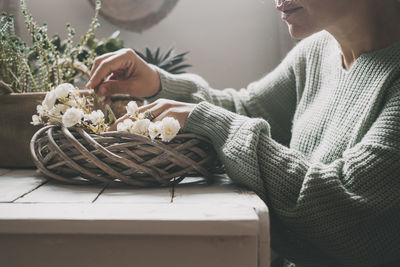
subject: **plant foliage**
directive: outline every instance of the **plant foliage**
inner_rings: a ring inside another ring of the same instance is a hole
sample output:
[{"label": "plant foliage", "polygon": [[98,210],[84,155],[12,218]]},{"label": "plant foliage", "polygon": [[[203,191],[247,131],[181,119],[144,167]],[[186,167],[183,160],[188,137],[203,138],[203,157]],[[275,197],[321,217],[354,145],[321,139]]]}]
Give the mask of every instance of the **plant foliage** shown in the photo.
[{"label": "plant foliage", "polygon": [[81,38],[79,43],[74,44],[73,39],[75,35],[75,29],[69,24],[65,25],[69,36],[63,41],[59,35],[49,36],[46,24],[39,26],[32,16],[27,7],[25,0],[21,0],[21,7],[25,20],[26,27],[29,31],[33,44],[29,46],[16,35],[15,30],[14,20],[12,16],[4,13],[0,16],[0,35],[1,39],[0,48],[0,88],[2,93],[13,92],[27,92],[48,91],[62,83],[75,83],[84,77],[88,77],[90,68],[95,57],[105,53],[114,51],[123,48],[123,41],[118,38],[119,32],[115,32],[112,36],[104,40],[97,40],[94,33],[95,29],[99,27],[98,18],[101,5],[100,1],[96,1],[95,13],[88,30]]},{"label": "plant foliage", "polygon": [[185,56],[190,52],[179,53],[181,54],[175,54],[173,48],[170,48],[166,53],[162,53],[158,47],[153,53],[149,48],[145,48],[145,53],[135,50],[138,55],[147,62],[151,64],[155,65],[169,72],[174,74],[178,74],[185,73],[184,69],[191,67],[191,65],[187,64],[182,64],[185,60]]},{"label": "plant foliage", "polygon": [[[68,34],[66,40],[61,40],[60,35],[49,36],[46,23],[40,26],[33,18],[26,5],[26,0],[20,0],[21,7],[26,26],[29,31],[32,41],[32,45],[28,45],[15,34],[14,16],[4,13],[0,15],[0,94],[16,92],[20,93],[29,92],[48,91],[63,83],[69,83],[77,85],[84,84],[89,77],[89,71],[95,58],[100,55],[118,50],[124,47],[123,41],[119,37],[119,30],[107,38],[100,40],[95,38],[95,29],[99,27],[98,17],[101,6],[101,1],[96,1],[94,16],[86,33],[81,37],[80,42],[74,44],[75,29],[69,24],[65,25]],[[191,66],[183,63],[188,52],[176,54],[172,48],[163,54],[158,47],[153,53],[149,48],[145,48],[145,53],[135,52],[146,61],[172,73],[183,73],[185,69]]]}]

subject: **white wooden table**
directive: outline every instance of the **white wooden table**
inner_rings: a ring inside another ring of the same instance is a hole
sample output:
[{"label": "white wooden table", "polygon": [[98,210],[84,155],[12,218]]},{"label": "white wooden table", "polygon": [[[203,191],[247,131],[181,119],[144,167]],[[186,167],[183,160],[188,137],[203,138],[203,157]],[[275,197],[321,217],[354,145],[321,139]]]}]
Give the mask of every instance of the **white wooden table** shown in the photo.
[{"label": "white wooden table", "polygon": [[47,180],[33,170],[12,170],[0,169],[0,266],[84,266],[193,267],[236,267],[269,266],[270,255],[269,246],[269,220],[267,207],[255,194],[236,187],[224,176],[218,176],[213,184],[200,183],[194,184],[195,178],[184,179],[188,182],[170,188],[148,189],[135,189],[127,187],[87,186],[66,185]]}]

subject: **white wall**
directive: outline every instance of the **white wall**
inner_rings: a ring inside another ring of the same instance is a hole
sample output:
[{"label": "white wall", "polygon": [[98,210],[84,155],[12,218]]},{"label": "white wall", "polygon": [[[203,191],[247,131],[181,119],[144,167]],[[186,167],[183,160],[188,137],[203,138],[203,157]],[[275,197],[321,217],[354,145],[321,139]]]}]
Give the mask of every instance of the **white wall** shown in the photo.
[{"label": "white wall", "polygon": [[[188,63],[193,65],[190,71],[201,75],[215,88],[233,87],[238,88],[245,86],[250,82],[258,79],[277,65],[280,59],[278,28],[279,19],[272,0],[180,0],[171,13],[158,24],[140,34],[128,31],[121,30],[121,37],[125,42],[125,47],[133,47],[140,50],[147,46],[153,48],[160,47],[166,49],[172,46],[179,52],[190,50]],[[93,8],[87,0],[27,0],[28,7],[35,19],[41,23],[48,22],[50,34],[59,33],[65,37],[65,23],[70,22],[77,31],[77,35],[81,35],[87,29],[93,14]],[[105,37],[114,32],[117,28],[101,18],[101,26],[96,33],[96,37]],[[19,15],[20,29],[24,29],[23,20]],[[27,32],[23,34],[27,39]]]}]

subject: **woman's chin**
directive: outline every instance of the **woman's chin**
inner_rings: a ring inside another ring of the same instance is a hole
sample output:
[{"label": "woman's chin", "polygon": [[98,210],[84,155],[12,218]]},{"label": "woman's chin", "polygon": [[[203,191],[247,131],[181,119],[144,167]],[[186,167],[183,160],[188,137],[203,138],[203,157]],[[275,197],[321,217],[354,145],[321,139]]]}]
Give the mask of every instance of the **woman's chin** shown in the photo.
[{"label": "woman's chin", "polygon": [[297,26],[298,25],[288,24],[288,29],[290,34],[292,38],[297,39],[302,39],[307,37],[311,35],[317,31],[312,31],[303,27]]}]

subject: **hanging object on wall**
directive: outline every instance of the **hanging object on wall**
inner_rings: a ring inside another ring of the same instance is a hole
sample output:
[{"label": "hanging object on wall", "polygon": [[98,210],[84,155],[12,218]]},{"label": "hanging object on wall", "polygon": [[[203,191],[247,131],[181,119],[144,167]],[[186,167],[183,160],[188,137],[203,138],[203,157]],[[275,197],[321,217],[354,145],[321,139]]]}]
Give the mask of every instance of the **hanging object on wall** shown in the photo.
[{"label": "hanging object on wall", "polygon": [[[113,24],[124,29],[136,32],[141,32],[153,26],[159,22],[169,14],[177,3],[179,0],[107,0],[102,2],[102,7],[100,12],[101,16]],[[94,6],[96,0],[88,0]]]}]

